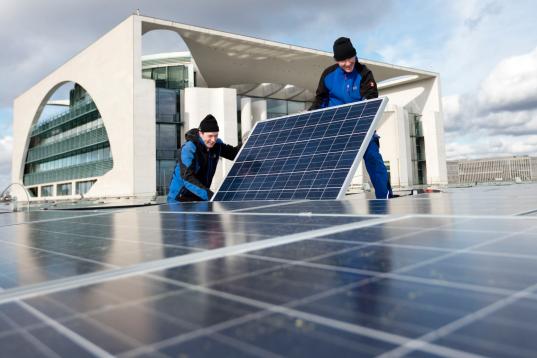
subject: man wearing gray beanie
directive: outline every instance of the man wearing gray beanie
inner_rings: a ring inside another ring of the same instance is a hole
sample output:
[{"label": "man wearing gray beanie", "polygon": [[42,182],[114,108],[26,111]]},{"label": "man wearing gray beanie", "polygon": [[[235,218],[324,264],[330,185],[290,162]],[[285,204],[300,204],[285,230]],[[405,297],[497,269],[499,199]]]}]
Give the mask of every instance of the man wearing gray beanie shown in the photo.
[{"label": "man wearing gray beanie", "polygon": [[185,135],[186,143],[181,147],[178,160],[171,180],[169,193],[167,199],[169,203],[177,202],[202,201],[210,200],[213,194],[210,188],[220,156],[230,160],[234,160],[241,146],[234,147],[225,143],[218,138],[219,128],[217,121],[213,115],[209,114],[200,123],[199,128],[195,128],[188,131]]},{"label": "man wearing gray beanie", "polygon": [[[372,73],[365,65],[360,63],[356,57],[357,53],[349,38],[340,37],[333,43],[333,52],[336,63],[324,70],[321,76],[314,101],[310,110],[335,106],[378,97],[377,85]],[[364,162],[375,191],[376,199],[387,199],[393,196],[386,167],[379,150],[379,137],[375,132],[371,141],[368,146],[364,155]]]}]

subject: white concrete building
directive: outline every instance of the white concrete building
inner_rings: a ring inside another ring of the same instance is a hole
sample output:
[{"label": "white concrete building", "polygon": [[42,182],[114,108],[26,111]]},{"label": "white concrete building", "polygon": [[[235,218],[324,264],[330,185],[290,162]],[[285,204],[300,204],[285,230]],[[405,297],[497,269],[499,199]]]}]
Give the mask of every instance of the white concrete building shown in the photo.
[{"label": "white concrete building", "polygon": [[[206,114],[211,113],[219,120],[223,141],[236,145],[240,134],[249,130],[256,121],[306,109],[313,98],[322,70],[334,62],[330,53],[136,15],[132,15],[17,98],[14,105],[12,181],[23,184],[34,196],[33,200],[84,197],[142,197],[165,191],[163,173],[169,173],[175,159],[175,147],[181,142],[183,130],[195,127]],[[439,74],[361,59],[373,72],[382,95],[389,96],[389,105],[378,131],[381,138],[381,152],[390,169],[391,180],[393,187],[410,187],[417,184],[447,185],[447,178]],[[167,30],[177,33],[184,41],[190,52],[142,57],[142,35],[154,30]],[[69,113],[43,122],[38,122],[42,110],[56,89],[66,82],[74,82],[86,97],[72,99]],[[212,186],[216,187],[230,165],[221,165],[220,177],[215,179]],[[177,114],[160,110],[176,105]],[[13,193],[20,198],[26,196],[16,186]],[[356,179],[359,184],[362,180],[361,169]],[[161,151],[159,143],[168,143]],[[175,142],[171,134],[175,130]]]},{"label": "white concrete building", "polygon": [[449,174],[449,184],[468,184],[487,183],[510,182],[529,182],[537,180],[537,157],[522,156],[520,157],[508,157],[469,159],[448,161],[447,163]]}]

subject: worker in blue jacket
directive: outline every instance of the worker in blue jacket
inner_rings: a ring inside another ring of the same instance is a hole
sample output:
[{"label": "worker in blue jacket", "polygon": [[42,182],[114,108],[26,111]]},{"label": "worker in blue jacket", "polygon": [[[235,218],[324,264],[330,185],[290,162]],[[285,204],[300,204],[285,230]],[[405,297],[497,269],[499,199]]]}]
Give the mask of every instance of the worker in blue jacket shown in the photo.
[{"label": "worker in blue jacket", "polygon": [[[376,82],[371,71],[357,60],[356,51],[349,38],[341,37],[334,42],[333,48],[336,64],[325,69],[321,76],[314,101],[310,110],[335,106],[378,97],[378,91]],[[387,199],[393,196],[386,167],[379,150],[379,137],[375,132],[371,141],[368,146],[364,155],[365,166],[375,190],[376,199]]]},{"label": "worker in blue jacket", "polygon": [[186,137],[186,142],[180,150],[178,162],[175,167],[173,175],[171,180],[169,193],[167,199],[168,202],[208,201],[214,195],[210,188],[220,156],[230,160],[234,160],[241,146],[234,147],[225,143],[218,138],[219,130],[218,123],[214,116],[209,113],[201,122],[198,129],[192,129],[187,132]]}]

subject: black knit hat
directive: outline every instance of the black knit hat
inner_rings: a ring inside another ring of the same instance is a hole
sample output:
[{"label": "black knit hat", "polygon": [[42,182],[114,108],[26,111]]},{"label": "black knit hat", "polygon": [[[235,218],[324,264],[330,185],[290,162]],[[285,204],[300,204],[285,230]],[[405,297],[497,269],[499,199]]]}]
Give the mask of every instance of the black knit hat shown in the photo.
[{"label": "black knit hat", "polygon": [[356,56],[357,52],[353,46],[350,39],[345,37],[341,37],[336,40],[335,41],[333,46],[334,58],[337,61],[342,61]]},{"label": "black knit hat", "polygon": [[213,115],[209,114],[200,122],[199,129],[202,132],[219,132],[219,129],[217,121]]}]

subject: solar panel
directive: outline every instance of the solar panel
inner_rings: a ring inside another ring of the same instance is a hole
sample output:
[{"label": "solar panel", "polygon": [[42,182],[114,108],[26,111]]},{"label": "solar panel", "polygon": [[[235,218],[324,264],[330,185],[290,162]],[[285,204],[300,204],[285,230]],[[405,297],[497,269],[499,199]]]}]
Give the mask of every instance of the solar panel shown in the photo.
[{"label": "solar panel", "polygon": [[537,241],[537,217],[530,215],[536,210],[537,184],[455,190],[438,196],[426,195],[383,201],[384,212],[377,205],[361,205],[368,200],[263,202],[199,202],[126,209],[64,212],[60,211],[0,214],[0,355],[9,357],[140,356],[324,357],[329,355],[340,357],[465,357],[488,356],[534,357],[537,350],[534,321],[537,316]]},{"label": "solar panel", "polygon": [[255,125],[249,138],[243,146],[227,176],[212,199],[214,201],[282,200],[309,199],[313,200],[342,198],[363,156],[387,102],[387,98],[383,97],[299,114],[286,116],[259,122]]}]

